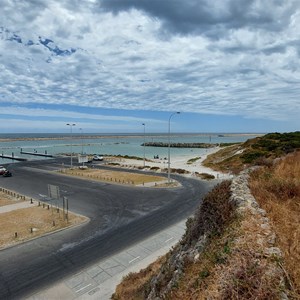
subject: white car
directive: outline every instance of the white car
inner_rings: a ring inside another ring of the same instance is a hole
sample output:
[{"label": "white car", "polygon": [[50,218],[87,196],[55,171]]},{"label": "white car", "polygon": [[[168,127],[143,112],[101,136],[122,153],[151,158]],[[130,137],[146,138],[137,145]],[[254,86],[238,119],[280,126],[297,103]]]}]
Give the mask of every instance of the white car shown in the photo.
[{"label": "white car", "polygon": [[0,167],[0,175],[3,175],[5,173],[6,169],[5,167],[1,166]]},{"label": "white car", "polygon": [[103,161],[103,156],[95,155],[93,156],[93,160],[98,161]]}]

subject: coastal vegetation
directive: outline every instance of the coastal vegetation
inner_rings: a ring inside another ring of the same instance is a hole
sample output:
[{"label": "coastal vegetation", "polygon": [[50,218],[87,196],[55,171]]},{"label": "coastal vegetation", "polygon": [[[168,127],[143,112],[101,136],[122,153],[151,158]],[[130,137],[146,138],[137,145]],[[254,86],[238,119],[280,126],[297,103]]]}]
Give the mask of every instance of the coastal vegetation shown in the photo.
[{"label": "coastal vegetation", "polygon": [[272,133],[256,138],[250,139],[243,143],[230,146],[210,155],[204,160],[203,165],[212,169],[225,172],[231,171],[232,173],[237,174],[244,169],[254,165],[266,165],[271,164],[274,159],[282,156],[300,148],[300,132],[284,133],[283,134],[277,133]]},{"label": "coastal vegetation", "polygon": [[196,172],[195,173],[196,176],[202,178],[200,179],[209,180],[215,179],[215,176],[211,174],[206,173],[202,173]]},{"label": "coastal vegetation", "polygon": [[266,212],[271,221],[277,236],[277,244],[282,251],[284,259],[282,263],[288,275],[288,284],[291,291],[291,296],[296,299],[299,299],[300,293],[300,268],[295,266],[300,266],[300,248],[299,246],[300,240],[300,152],[299,151],[288,155],[284,158],[279,159],[272,166],[264,166],[252,172],[250,179],[250,184],[251,190],[260,205]]},{"label": "coastal vegetation", "polygon": [[192,164],[198,160],[202,158],[200,157],[194,157],[196,158],[192,158],[187,161],[187,164]]},{"label": "coastal vegetation", "polygon": [[300,299],[300,259],[300,150],[300,132],[280,134],[276,133],[249,140],[242,144],[229,146],[212,155],[208,160],[213,168],[239,174],[231,181],[224,181],[213,189],[204,199],[192,218],[187,219],[185,234],[177,245],[167,254],[139,273],[130,273],[116,289],[112,299],[183,299]]}]

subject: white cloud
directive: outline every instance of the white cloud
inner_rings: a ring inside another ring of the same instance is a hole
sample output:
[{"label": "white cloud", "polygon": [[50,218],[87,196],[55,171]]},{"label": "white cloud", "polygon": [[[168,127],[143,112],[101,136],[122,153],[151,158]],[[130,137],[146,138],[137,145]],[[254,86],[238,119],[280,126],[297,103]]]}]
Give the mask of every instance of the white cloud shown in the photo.
[{"label": "white cloud", "polygon": [[[78,1],[65,0],[33,1],[2,0],[2,9],[0,13],[0,25],[11,31],[0,34],[0,102],[9,102],[17,104],[34,103],[61,104],[134,110],[180,111],[231,115],[277,120],[298,120],[300,108],[298,97],[300,90],[299,36],[300,4],[296,1],[280,2],[223,0],[215,1],[162,1],[126,0]],[[58,56],[39,42],[39,36],[53,40],[48,46],[70,51],[73,47],[77,51],[69,56]],[[22,43],[6,40],[15,34],[22,38]],[[11,114],[22,115],[21,109],[8,108]],[[30,110],[31,114],[43,116],[44,110]],[[37,45],[25,46],[30,39]],[[80,116],[91,120],[95,116]]]},{"label": "white cloud", "polygon": [[[49,132],[49,130],[54,133],[59,132],[69,132],[70,128],[63,122],[56,121],[52,121],[28,120],[24,120],[16,118],[9,119],[9,123],[7,120],[0,117],[0,121],[3,126],[1,126],[1,130],[4,132]],[[97,132],[95,133],[106,132],[108,133],[113,132],[120,132],[120,124],[106,124],[105,122],[95,125],[95,123],[90,123],[86,122],[84,123],[76,123],[76,127],[74,127],[73,132],[80,132],[79,128],[83,127],[83,132]],[[121,126],[124,132],[128,132],[136,130],[136,125],[126,124]]]},{"label": "white cloud", "polygon": [[0,115],[10,115],[23,117],[26,116],[27,118],[32,117],[60,118],[68,121],[70,119],[76,119],[82,122],[87,122],[87,120],[92,121],[108,121],[113,121],[121,123],[121,122],[142,123],[160,124],[164,124],[165,122],[158,120],[154,119],[140,118],[128,116],[124,116],[104,115],[83,113],[71,111],[62,110],[44,109],[20,107],[6,106],[2,106],[1,109]]}]

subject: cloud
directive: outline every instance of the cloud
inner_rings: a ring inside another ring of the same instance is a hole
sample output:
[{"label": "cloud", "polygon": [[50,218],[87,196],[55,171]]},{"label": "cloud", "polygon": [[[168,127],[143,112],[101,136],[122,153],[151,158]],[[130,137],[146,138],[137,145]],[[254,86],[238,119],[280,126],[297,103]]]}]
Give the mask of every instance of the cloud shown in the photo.
[{"label": "cloud", "polygon": [[0,115],[19,116],[19,117],[34,118],[50,119],[52,118],[65,120],[76,119],[81,121],[79,122],[96,121],[100,121],[104,122],[109,121],[120,122],[143,123],[162,124],[166,122],[155,119],[145,118],[141,118],[129,116],[106,115],[102,115],[97,113],[83,113],[71,111],[55,109],[43,108],[33,108],[10,106],[0,106],[1,110]]},{"label": "cloud", "polygon": [[[17,118],[11,118],[9,122],[7,122],[7,119],[2,119],[0,116],[0,122],[4,125],[0,127],[2,131],[7,133],[16,132],[51,132],[55,133],[60,132],[69,132],[69,127],[67,127],[65,123],[58,121],[45,121],[41,122],[40,120],[25,120]],[[120,128],[120,124],[106,124],[106,123],[95,125],[95,123],[90,123],[75,124],[79,126],[77,126],[73,129],[73,133],[80,133],[80,127],[83,127],[83,132],[96,133],[104,132],[107,133],[115,132],[119,132]],[[136,132],[136,125],[126,124],[122,126],[123,132]]]},{"label": "cloud", "polygon": [[146,0],[101,0],[101,7],[106,11],[110,11],[117,13],[134,9],[143,11],[151,16],[160,20],[164,29],[173,33],[188,34],[186,33],[197,34],[205,34],[211,37],[218,38],[224,35],[228,30],[249,27],[256,29],[260,28],[272,31],[281,31],[289,22],[290,17],[295,8],[299,8],[297,1],[284,1],[276,0],[266,1],[250,0],[246,1],[234,0],[218,0],[214,1],[206,0],[191,0],[187,1],[175,0],[154,0],[150,1]]},{"label": "cloud", "polygon": [[[173,0],[111,0],[93,1],[65,0],[31,1],[3,0],[0,13],[0,103],[12,103],[5,108],[5,114],[39,116],[54,115],[54,111],[24,108],[28,103],[41,104],[71,105],[81,107],[158,111],[177,111],[224,115],[238,115],[243,117],[276,120],[298,120],[300,108],[298,97],[300,90],[299,34],[300,28],[300,5],[299,1],[217,0],[189,0],[185,1]],[[96,117],[85,114],[74,116],[73,112],[65,112],[71,117],[92,120]],[[53,40],[50,44],[41,43],[47,39]],[[124,118],[124,122],[134,120]],[[58,116],[64,112],[58,111]]]}]

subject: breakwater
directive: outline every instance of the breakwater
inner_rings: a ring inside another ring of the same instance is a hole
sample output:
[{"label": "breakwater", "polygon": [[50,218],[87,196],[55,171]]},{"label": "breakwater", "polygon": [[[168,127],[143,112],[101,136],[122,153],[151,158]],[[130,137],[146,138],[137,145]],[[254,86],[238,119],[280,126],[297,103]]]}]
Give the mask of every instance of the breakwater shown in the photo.
[{"label": "breakwater", "polygon": [[[212,148],[218,146],[218,144],[204,143],[170,143],[170,147],[175,148]],[[148,143],[144,143],[140,146],[160,147],[168,147],[169,145],[169,143],[159,142],[146,142]]]}]

